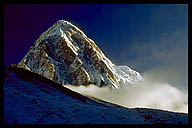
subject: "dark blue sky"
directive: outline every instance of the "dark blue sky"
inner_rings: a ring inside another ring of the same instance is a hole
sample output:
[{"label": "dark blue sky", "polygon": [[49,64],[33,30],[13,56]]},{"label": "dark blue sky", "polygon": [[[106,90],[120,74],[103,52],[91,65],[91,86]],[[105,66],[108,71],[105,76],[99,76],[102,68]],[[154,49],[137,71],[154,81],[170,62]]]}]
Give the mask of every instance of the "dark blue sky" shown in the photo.
[{"label": "dark blue sky", "polygon": [[[29,48],[40,35],[43,32],[53,25],[57,20],[62,19],[70,21],[81,29],[89,37],[94,40],[104,53],[108,57],[116,64],[124,64],[142,72],[150,69],[167,63],[173,59],[178,62],[185,61],[185,66],[187,62],[188,38],[188,6],[184,4],[143,4],[86,4],[88,5],[80,4],[67,4],[60,5],[52,4],[38,4],[40,5],[26,4],[19,5],[13,4],[4,5],[4,65],[8,65],[13,63],[16,64],[22,59],[27,52]],[[186,60],[179,60],[184,58]],[[179,56],[181,57],[174,57]]]}]

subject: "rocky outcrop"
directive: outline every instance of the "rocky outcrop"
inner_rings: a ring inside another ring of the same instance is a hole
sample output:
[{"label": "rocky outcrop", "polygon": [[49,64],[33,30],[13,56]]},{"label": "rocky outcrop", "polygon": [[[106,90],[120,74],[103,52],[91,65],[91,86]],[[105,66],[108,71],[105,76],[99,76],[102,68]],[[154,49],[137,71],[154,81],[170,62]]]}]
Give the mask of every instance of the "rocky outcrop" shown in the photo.
[{"label": "rocky outcrop", "polygon": [[102,52],[95,43],[94,41],[89,38],[78,28],[72,24],[64,20],[59,20],[51,27],[40,36],[31,47],[25,57],[21,61],[18,65],[24,66],[25,68],[44,76],[49,79],[61,84],[84,85],[95,84],[99,86],[108,85],[118,88],[120,81],[126,84],[132,84],[142,79],[141,75],[137,72],[133,70],[126,66],[123,67],[127,69],[132,71],[125,77],[120,68],[112,63]]}]

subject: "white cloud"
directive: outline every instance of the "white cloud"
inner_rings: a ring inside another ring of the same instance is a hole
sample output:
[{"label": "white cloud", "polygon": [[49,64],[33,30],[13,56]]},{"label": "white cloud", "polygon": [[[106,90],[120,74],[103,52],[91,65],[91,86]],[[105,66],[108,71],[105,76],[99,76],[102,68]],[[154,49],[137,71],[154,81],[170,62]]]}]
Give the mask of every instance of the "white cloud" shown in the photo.
[{"label": "white cloud", "polygon": [[[137,39],[135,39],[135,42],[130,42],[131,45],[123,46],[124,48],[120,49],[118,54],[120,54],[119,59],[121,59],[123,64],[125,64],[135,70],[141,72],[146,81],[144,81],[139,83],[135,86],[129,86],[123,87],[118,90],[112,90],[106,87],[102,88],[92,85],[88,87],[82,86],[78,87],[70,86],[69,87],[83,94],[88,95],[94,96],[107,101],[122,105],[128,107],[148,107],[161,109],[180,112],[184,112],[188,113],[188,38],[187,23],[182,25],[186,27],[176,27],[177,23],[173,22],[172,30],[166,31],[170,29],[163,29],[155,31],[154,30],[161,27],[166,28],[169,24],[172,25],[172,21],[177,18],[181,16],[182,17],[187,18],[187,10],[186,6],[175,5],[175,6],[170,5],[169,7],[161,5],[158,9],[154,7],[154,15],[151,16],[151,26],[156,27],[152,29],[155,33],[150,33],[153,35],[148,35],[144,32],[143,35],[138,35]],[[165,21],[166,25],[162,25]],[[158,27],[154,26],[157,25]]]},{"label": "white cloud", "polygon": [[[123,52],[122,56],[128,61],[127,65],[140,72],[144,68],[142,74],[146,81],[139,83],[135,86],[128,86],[112,91],[108,87],[100,88],[94,85],[87,87],[82,86],[78,87],[70,86],[69,87],[83,94],[88,95],[94,96],[107,101],[118,104],[128,107],[146,107],[162,109],[171,111],[184,112],[188,113],[188,51],[188,47],[187,32],[184,32],[184,30],[178,30],[171,34],[162,33],[162,35],[159,39],[153,40],[146,42],[136,42],[131,45],[127,50]],[[130,55],[133,55],[132,60],[127,60],[130,58]]]},{"label": "white cloud", "polygon": [[84,95],[87,95],[99,98],[100,99],[117,104],[130,108],[140,107],[145,108],[151,108],[167,110],[169,111],[182,112],[188,113],[188,99],[187,97],[188,93],[180,90],[166,83],[151,82],[147,80],[142,82],[135,86],[125,86],[117,90],[111,90],[110,88],[106,87],[101,88],[94,85],[91,85],[87,87],[83,86],[77,87],[68,85],[67,87]]}]

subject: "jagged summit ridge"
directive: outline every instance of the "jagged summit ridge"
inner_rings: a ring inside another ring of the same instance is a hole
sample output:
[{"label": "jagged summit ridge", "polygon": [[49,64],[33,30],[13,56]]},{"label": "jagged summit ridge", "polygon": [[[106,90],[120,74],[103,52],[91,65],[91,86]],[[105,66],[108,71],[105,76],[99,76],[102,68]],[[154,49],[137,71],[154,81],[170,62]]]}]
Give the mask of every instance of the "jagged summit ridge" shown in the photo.
[{"label": "jagged summit ridge", "polygon": [[19,63],[18,65],[24,66],[27,69],[37,73],[46,77],[56,82],[61,84],[84,85],[95,84],[99,86],[107,85],[111,85],[113,87],[117,88],[121,85],[129,84],[133,84],[142,79],[142,76],[137,72],[133,70],[126,66],[117,66],[110,61],[97,46],[94,41],[87,37],[79,28],[67,21],[63,20],[59,20],[52,26],[46,31],[40,35],[40,36],[30,48],[28,52],[25,56]]}]

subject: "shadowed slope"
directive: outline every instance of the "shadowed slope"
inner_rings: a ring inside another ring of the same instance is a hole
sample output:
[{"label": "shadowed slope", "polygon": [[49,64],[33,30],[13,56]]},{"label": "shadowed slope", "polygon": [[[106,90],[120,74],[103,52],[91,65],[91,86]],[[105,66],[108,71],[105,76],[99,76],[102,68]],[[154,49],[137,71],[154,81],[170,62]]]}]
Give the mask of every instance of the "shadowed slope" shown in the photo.
[{"label": "shadowed slope", "polygon": [[44,77],[20,67],[19,67],[13,65],[6,68],[4,74],[4,123],[13,124],[42,124],[56,124],[83,123],[102,123],[106,124],[117,123],[139,124],[164,123],[177,124],[179,123],[186,124],[188,120],[188,115],[186,114],[170,112],[160,110],[150,109],[130,109],[116,105],[105,102],[99,99],[91,98],[91,99],[68,89]]}]

